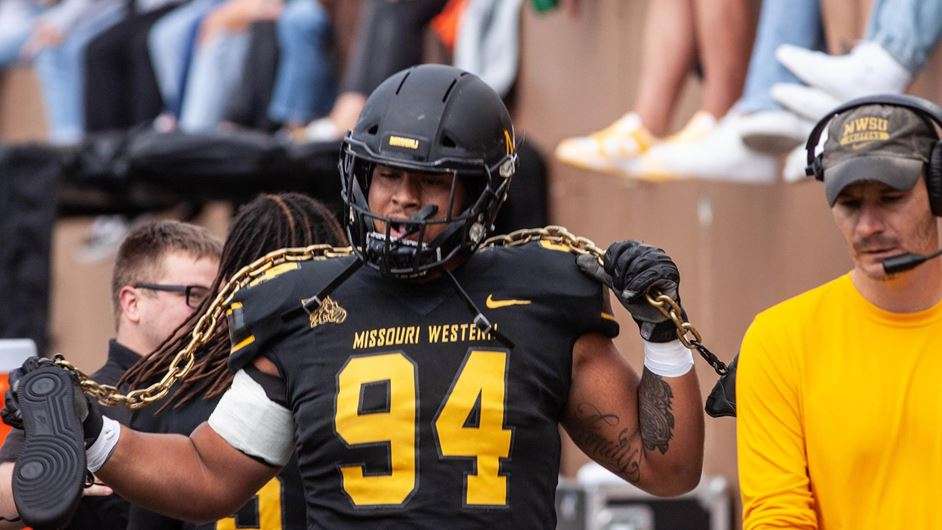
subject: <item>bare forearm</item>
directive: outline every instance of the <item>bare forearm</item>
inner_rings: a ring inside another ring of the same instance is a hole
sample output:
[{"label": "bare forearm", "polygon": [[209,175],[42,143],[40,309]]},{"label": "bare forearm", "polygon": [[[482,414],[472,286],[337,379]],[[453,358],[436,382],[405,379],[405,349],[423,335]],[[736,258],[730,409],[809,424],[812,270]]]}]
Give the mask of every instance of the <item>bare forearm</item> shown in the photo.
[{"label": "bare forearm", "polygon": [[621,410],[617,404],[608,405],[586,401],[576,404],[573,421],[567,422],[567,429],[576,444],[590,457],[624,479],[653,494],[660,495],[676,495],[692,489],[698,483],[702,461],[703,420],[699,412],[698,397],[692,404],[687,396],[691,390],[696,391],[696,378],[690,374],[677,378],[663,378],[646,371],[638,388],[637,413]]},{"label": "bare forearm", "polygon": [[649,480],[647,489],[653,493],[670,495],[689,490],[696,485],[700,478],[704,433],[704,422],[697,379],[694,369],[682,376],[670,378],[657,375],[645,369],[638,390],[638,422],[643,451],[641,479],[669,476],[677,479],[662,485],[661,481]]},{"label": "bare forearm", "polygon": [[692,370],[681,377],[665,378],[644,370],[641,380],[609,343],[587,342],[577,344],[574,373],[565,425],[576,444],[589,456],[626,480],[654,494],[673,495],[688,491],[698,482],[702,465],[703,419],[696,375]]},{"label": "bare forearm", "polygon": [[17,511],[13,500],[12,491],[12,474],[14,465],[11,461],[4,463],[0,463],[0,530],[24,528],[22,522],[12,521],[10,519],[18,519]]},{"label": "bare forearm", "polygon": [[190,437],[180,435],[143,433],[123,428],[119,442],[109,460],[98,472],[98,476],[120,495],[133,503],[157,512],[181,519],[193,521],[207,521],[235,512],[245,499],[238,494],[233,494],[231,486],[221,479],[215,465]]}]

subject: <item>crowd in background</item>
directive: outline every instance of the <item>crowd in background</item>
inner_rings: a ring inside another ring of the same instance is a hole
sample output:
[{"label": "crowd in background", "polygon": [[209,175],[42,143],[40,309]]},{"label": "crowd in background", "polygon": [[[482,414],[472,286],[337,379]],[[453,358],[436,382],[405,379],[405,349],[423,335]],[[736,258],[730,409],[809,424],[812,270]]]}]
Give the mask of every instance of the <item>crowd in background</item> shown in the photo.
[{"label": "crowd in background", "polygon": [[[752,183],[771,183],[779,178],[779,157],[786,157],[782,176],[789,182],[805,177],[804,142],[814,123],[837,105],[860,96],[904,92],[927,61],[942,34],[942,1],[875,0],[864,38],[846,55],[825,54],[821,0],[763,0],[757,21],[751,14],[758,3],[748,0],[666,0],[650,3],[642,46],[639,95],[632,109],[610,126],[592,134],[566,139],[557,147],[556,155],[562,162],[584,169],[614,173],[628,178],[657,182],[682,178],[696,178]],[[684,82],[691,70],[696,70],[702,79],[702,106],[679,132],[667,128]]]},{"label": "crowd in background", "polygon": [[[561,8],[575,18],[588,9],[583,0],[366,0],[356,3],[333,0],[0,0],[0,67],[31,64],[39,79],[50,144],[74,146],[98,132],[147,129],[170,133],[210,133],[257,129],[296,144],[338,141],[354,125],[367,96],[387,75],[429,59],[451,63],[481,76],[504,97],[512,96],[518,67],[520,11]],[[825,54],[820,0],[664,0],[648,4],[641,48],[623,51],[642,57],[636,101],[625,114],[600,131],[564,139],[554,150],[557,160],[580,169],[610,173],[626,179],[656,182],[695,178],[756,184],[804,178],[804,142],[814,122],[839,103],[870,93],[903,93],[930,56],[942,33],[942,1],[875,0],[864,38],[846,55]],[[85,254],[93,258],[112,251],[128,229],[124,217],[100,217],[93,226]],[[680,95],[690,75],[700,77],[701,106],[679,131],[670,128]],[[335,32],[338,19],[357,17],[348,34]]]},{"label": "crowd in background", "polygon": [[[90,133],[147,125],[161,131],[206,132],[242,126],[280,133],[296,142],[337,140],[353,126],[368,93],[389,74],[434,56],[480,75],[504,96],[510,92],[517,70],[519,16],[524,0],[365,0],[360,6],[350,54],[339,56],[333,18],[348,5],[328,0],[1,0],[0,5],[0,67],[32,62],[40,81],[50,143],[74,145]],[[793,182],[803,176],[801,144],[815,121],[838,103],[869,93],[902,93],[928,59],[942,32],[942,1],[876,0],[863,40],[844,56],[825,55],[820,0],[754,2],[750,0],[667,0],[651,3],[646,16],[637,101],[627,113],[602,131],[563,140],[555,151],[558,159],[573,166],[655,182],[690,177],[766,184],[779,178],[779,157],[785,157],[784,178]],[[668,126],[684,83],[692,71],[702,79],[702,106],[680,131],[671,131]],[[579,0],[562,1],[573,16],[579,16]],[[553,7],[557,2],[533,1],[534,9]],[[426,48],[434,39],[442,45],[434,52]]]},{"label": "crowd in background", "polygon": [[[504,97],[511,95],[517,72],[520,10],[545,5],[547,1],[502,0],[365,0],[360,4],[350,53],[342,58],[334,22],[340,0],[62,0],[0,0],[0,67],[31,63],[40,81],[50,144],[75,145],[100,132],[146,128],[168,133],[206,133],[256,128],[295,144],[338,141],[354,124],[370,92],[390,74],[434,56],[478,74]],[[820,0],[661,0],[648,2],[637,98],[627,112],[603,130],[563,140],[554,150],[557,160],[583,170],[607,173],[626,179],[658,183],[690,178],[754,184],[801,180],[805,175],[805,141],[815,122],[837,105],[861,96],[905,92],[942,38],[942,0],[875,0],[864,38],[843,56],[825,53]],[[680,130],[670,129],[681,92],[690,74],[701,78],[701,106]],[[579,16],[579,0],[564,2],[572,16]],[[128,226],[121,223],[115,241],[122,239]],[[440,46],[429,50],[429,31]]]},{"label": "crowd in background", "polygon": [[0,4],[0,67],[32,62],[40,81],[50,143],[75,145],[87,134],[146,125],[164,131],[207,132],[223,126],[248,126],[283,132],[297,141],[338,140],[353,124],[368,93],[391,73],[424,60],[426,28],[432,28],[458,64],[483,75],[506,94],[516,72],[516,37],[521,0],[417,0],[405,2],[367,1],[360,6],[354,43],[342,80],[338,83],[338,55],[331,17],[346,6],[317,0],[67,0],[52,3],[42,0],[3,0]]}]

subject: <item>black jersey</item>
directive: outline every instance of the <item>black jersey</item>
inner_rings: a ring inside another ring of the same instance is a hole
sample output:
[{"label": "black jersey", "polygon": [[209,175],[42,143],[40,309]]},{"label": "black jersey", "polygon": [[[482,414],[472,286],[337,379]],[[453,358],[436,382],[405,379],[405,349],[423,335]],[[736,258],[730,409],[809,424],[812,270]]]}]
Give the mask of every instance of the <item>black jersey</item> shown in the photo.
[{"label": "black jersey", "polygon": [[261,353],[273,361],[284,375],[296,428],[299,466],[305,490],[309,528],[442,528],[543,529],[555,527],[554,499],[560,456],[559,420],[566,406],[570,384],[573,343],[583,334],[596,331],[615,337],[619,327],[604,309],[602,285],[581,274],[567,248],[536,242],[521,246],[480,250],[453,275],[498,330],[516,344],[512,351],[473,324],[474,314],[446,276],[422,283],[392,280],[365,266],[338,287],[316,313],[284,322],[278,317],[318,291],[351,263],[352,257],[284,265],[269,274],[268,280],[240,291],[229,309],[233,348],[230,364],[236,370]]},{"label": "black jersey", "polygon": [[[304,498],[296,461],[293,457],[286,466],[233,516],[205,524],[194,524],[173,519],[142,508],[136,505],[131,506],[127,530],[226,530],[230,529],[289,530],[300,530],[306,528]],[[189,435],[198,426],[207,420],[220,398],[192,400],[180,408],[169,408],[160,413],[155,413],[165,402],[161,401],[134,413],[130,425],[136,430],[144,432],[173,433]]]}]

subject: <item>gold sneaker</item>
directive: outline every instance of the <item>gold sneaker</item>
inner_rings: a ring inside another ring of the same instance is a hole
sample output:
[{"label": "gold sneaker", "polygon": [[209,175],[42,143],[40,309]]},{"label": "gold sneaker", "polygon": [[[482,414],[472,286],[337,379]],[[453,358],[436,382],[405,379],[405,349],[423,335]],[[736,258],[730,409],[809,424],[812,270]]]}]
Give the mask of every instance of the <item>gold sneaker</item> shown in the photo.
[{"label": "gold sneaker", "polygon": [[639,115],[630,111],[607,128],[585,136],[567,138],[560,142],[555,151],[556,158],[566,164],[580,169],[618,174],[622,165],[646,152],[658,140],[643,125]]}]

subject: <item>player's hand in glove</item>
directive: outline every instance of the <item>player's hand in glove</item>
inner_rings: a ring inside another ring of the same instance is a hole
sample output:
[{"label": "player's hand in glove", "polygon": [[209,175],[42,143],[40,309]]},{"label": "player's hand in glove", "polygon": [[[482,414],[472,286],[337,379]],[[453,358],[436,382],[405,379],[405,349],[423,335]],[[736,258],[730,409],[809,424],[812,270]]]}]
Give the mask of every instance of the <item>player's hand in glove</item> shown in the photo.
[{"label": "player's hand in glove", "polygon": [[676,329],[672,321],[647,301],[645,294],[650,290],[667,295],[679,303],[679,270],[671,258],[661,249],[631,240],[613,242],[608,248],[601,265],[594,256],[586,254],[578,256],[577,263],[582,271],[611,288],[621,303],[630,313],[639,326],[641,337],[650,342],[669,342],[677,339]]}]

